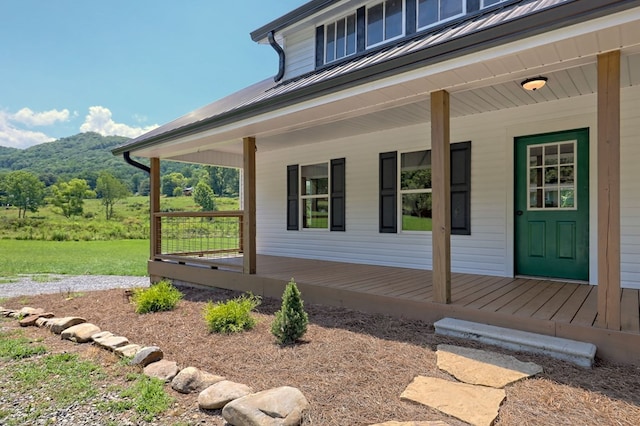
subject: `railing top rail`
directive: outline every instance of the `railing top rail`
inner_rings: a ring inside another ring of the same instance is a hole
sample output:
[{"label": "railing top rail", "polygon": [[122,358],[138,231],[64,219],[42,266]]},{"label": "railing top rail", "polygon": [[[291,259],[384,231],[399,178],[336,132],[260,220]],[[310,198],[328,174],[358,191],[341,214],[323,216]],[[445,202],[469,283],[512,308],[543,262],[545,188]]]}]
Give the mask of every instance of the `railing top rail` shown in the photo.
[{"label": "railing top rail", "polygon": [[157,212],[153,213],[153,217],[237,217],[242,218],[244,215],[244,211],[217,211],[213,212]]}]

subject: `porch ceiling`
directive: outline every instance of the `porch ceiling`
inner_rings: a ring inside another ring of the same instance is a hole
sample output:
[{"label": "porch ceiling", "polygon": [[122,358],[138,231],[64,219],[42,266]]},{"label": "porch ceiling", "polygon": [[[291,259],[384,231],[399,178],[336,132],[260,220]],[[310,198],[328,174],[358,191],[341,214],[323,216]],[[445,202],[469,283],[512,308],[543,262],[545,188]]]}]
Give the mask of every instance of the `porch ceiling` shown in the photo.
[{"label": "porch ceiling", "polygon": [[[242,137],[255,136],[261,152],[428,122],[429,118],[429,92],[446,88],[451,94],[451,117],[459,117],[596,93],[597,82],[596,61],[598,53],[619,49],[622,53],[621,74],[621,87],[640,85],[640,7],[626,12],[619,17],[607,17],[473,54],[449,60],[414,71],[363,84],[354,88],[214,129],[136,151],[133,155],[239,167],[242,151]],[[537,75],[543,75],[549,78],[547,87],[535,92],[527,92],[520,87],[520,81]]]}]

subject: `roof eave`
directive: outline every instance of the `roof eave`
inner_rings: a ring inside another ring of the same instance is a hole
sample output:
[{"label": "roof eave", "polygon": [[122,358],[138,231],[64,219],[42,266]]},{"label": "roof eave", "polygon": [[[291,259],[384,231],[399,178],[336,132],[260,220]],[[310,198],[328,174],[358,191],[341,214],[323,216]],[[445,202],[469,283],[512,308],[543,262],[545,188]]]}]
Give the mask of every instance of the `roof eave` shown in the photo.
[{"label": "roof eave", "polygon": [[315,13],[340,0],[312,0],[277,19],[257,29],[250,33],[252,40],[256,42],[266,39],[269,32],[273,31],[277,32]]},{"label": "roof eave", "polygon": [[166,142],[256,116],[260,114],[296,104],[316,97],[321,94],[325,95],[396,74],[413,70],[436,62],[471,53],[584,21],[585,17],[592,19],[633,7],[636,0],[577,0],[530,15],[454,39],[432,47],[376,64],[274,97],[155,136],[114,149],[112,153],[116,155],[146,148],[159,143]]}]

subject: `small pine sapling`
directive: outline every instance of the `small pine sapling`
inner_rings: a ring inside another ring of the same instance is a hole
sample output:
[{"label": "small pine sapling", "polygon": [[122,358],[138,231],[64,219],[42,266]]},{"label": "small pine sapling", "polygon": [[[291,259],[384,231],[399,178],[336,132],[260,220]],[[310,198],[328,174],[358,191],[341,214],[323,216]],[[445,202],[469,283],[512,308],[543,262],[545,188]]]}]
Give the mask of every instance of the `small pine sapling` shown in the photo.
[{"label": "small pine sapling", "polygon": [[275,313],[275,318],[271,325],[271,331],[279,344],[283,345],[295,343],[298,339],[304,335],[307,329],[308,320],[308,316],[303,307],[303,300],[294,280],[292,279],[287,285],[283,293],[281,309]]}]

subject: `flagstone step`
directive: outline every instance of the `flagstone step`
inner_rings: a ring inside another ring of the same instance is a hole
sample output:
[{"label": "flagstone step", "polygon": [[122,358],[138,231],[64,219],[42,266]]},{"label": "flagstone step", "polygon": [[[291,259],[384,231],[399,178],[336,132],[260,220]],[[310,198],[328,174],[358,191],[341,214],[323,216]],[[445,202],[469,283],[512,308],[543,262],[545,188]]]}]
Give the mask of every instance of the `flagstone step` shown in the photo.
[{"label": "flagstone step", "polygon": [[444,318],[434,323],[436,334],[473,340],[513,350],[545,355],[570,362],[582,367],[588,368],[592,367],[597,347],[593,344],[562,338],[500,327],[451,318]]}]

